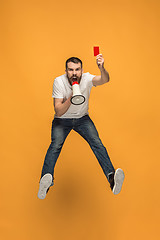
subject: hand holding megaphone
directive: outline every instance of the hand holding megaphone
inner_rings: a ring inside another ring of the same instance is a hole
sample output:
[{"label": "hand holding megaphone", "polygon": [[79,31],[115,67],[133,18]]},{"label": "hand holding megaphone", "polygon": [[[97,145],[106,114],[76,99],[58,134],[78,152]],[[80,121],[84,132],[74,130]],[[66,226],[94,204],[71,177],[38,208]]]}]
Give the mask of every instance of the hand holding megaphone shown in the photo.
[{"label": "hand holding megaphone", "polygon": [[73,95],[72,95],[71,99],[71,103],[75,105],[80,105],[84,103],[85,101],[85,97],[81,94],[78,82],[77,81],[73,81],[72,84]]}]

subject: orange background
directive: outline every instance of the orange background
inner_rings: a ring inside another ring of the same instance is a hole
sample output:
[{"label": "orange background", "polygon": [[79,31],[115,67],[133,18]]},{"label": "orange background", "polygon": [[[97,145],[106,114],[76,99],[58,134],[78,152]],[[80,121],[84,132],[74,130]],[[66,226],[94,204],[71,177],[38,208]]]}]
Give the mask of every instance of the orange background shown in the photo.
[{"label": "orange background", "polygon": [[[65,240],[82,240],[111,239],[116,240],[159,239],[160,190],[159,185],[160,156],[159,151],[160,96],[159,91],[160,85],[159,72],[160,12],[160,4],[158,0],[133,0],[111,1],[107,0],[55,1],[49,0],[43,1],[33,0],[19,1],[6,0],[0,2],[1,33],[0,37],[1,55],[1,139],[0,210],[0,239],[7,240],[13,239],[20,240],[46,239]],[[72,131],[66,141],[56,166],[55,173],[55,185],[49,192],[45,200],[39,200],[37,196],[41,171],[45,155],[50,143],[51,125],[54,113],[52,98],[52,87],[54,78],[64,73],[65,60],[71,56],[76,56],[82,59],[84,66],[84,72],[88,71],[93,74],[99,74],[93,55],[93,45],[99,45],[105,59],[105,67],[110,72],[111,81],[105,85],[92,89],[90,101],[90,114],[108,151],[115,168],[121,167],[125,173],[125,181],[121,193],[115,197],[110,190],[109,185],[94,155],[88,145],[79,135]]]}]

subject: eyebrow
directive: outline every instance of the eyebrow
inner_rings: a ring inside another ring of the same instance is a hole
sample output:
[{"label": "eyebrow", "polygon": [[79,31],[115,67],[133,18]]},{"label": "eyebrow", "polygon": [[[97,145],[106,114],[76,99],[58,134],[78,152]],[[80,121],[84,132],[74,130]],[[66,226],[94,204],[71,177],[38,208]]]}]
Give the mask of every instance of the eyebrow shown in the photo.
[{"label": "eyebrow", "polygon": [[[80,70],[82,68],[79,67],[75,69],[76,70]],[[68,68],[68,70],[74,70],[73,68]]]}]

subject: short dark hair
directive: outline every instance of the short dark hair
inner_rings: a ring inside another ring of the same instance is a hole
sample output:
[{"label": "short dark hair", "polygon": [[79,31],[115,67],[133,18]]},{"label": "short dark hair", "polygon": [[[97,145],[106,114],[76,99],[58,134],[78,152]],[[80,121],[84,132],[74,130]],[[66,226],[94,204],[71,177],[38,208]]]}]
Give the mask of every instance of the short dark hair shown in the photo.
[{"label": "short dark hair", "polygon": [[80,62],[81,64],[81,69],[82,67],[82,62],[79,58],[75,57],[70,57],[70,58],[66,60],[66,62],[65,66],[67,70],[67,64],[70,62],[76,63],[76,64]]}]

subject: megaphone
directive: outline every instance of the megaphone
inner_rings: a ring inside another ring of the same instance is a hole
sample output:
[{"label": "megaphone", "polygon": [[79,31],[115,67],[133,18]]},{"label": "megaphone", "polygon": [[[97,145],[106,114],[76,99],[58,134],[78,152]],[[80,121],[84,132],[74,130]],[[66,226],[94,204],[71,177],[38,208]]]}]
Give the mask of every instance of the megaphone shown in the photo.
[{"label": "megaphone", "polygon": [[71,103],[75,105],[80,105],[84,103],[85,101],[85,97],[81,94],[78,82],[76,81],[75,80],[72,84],[73,95],[71,99]]}]

